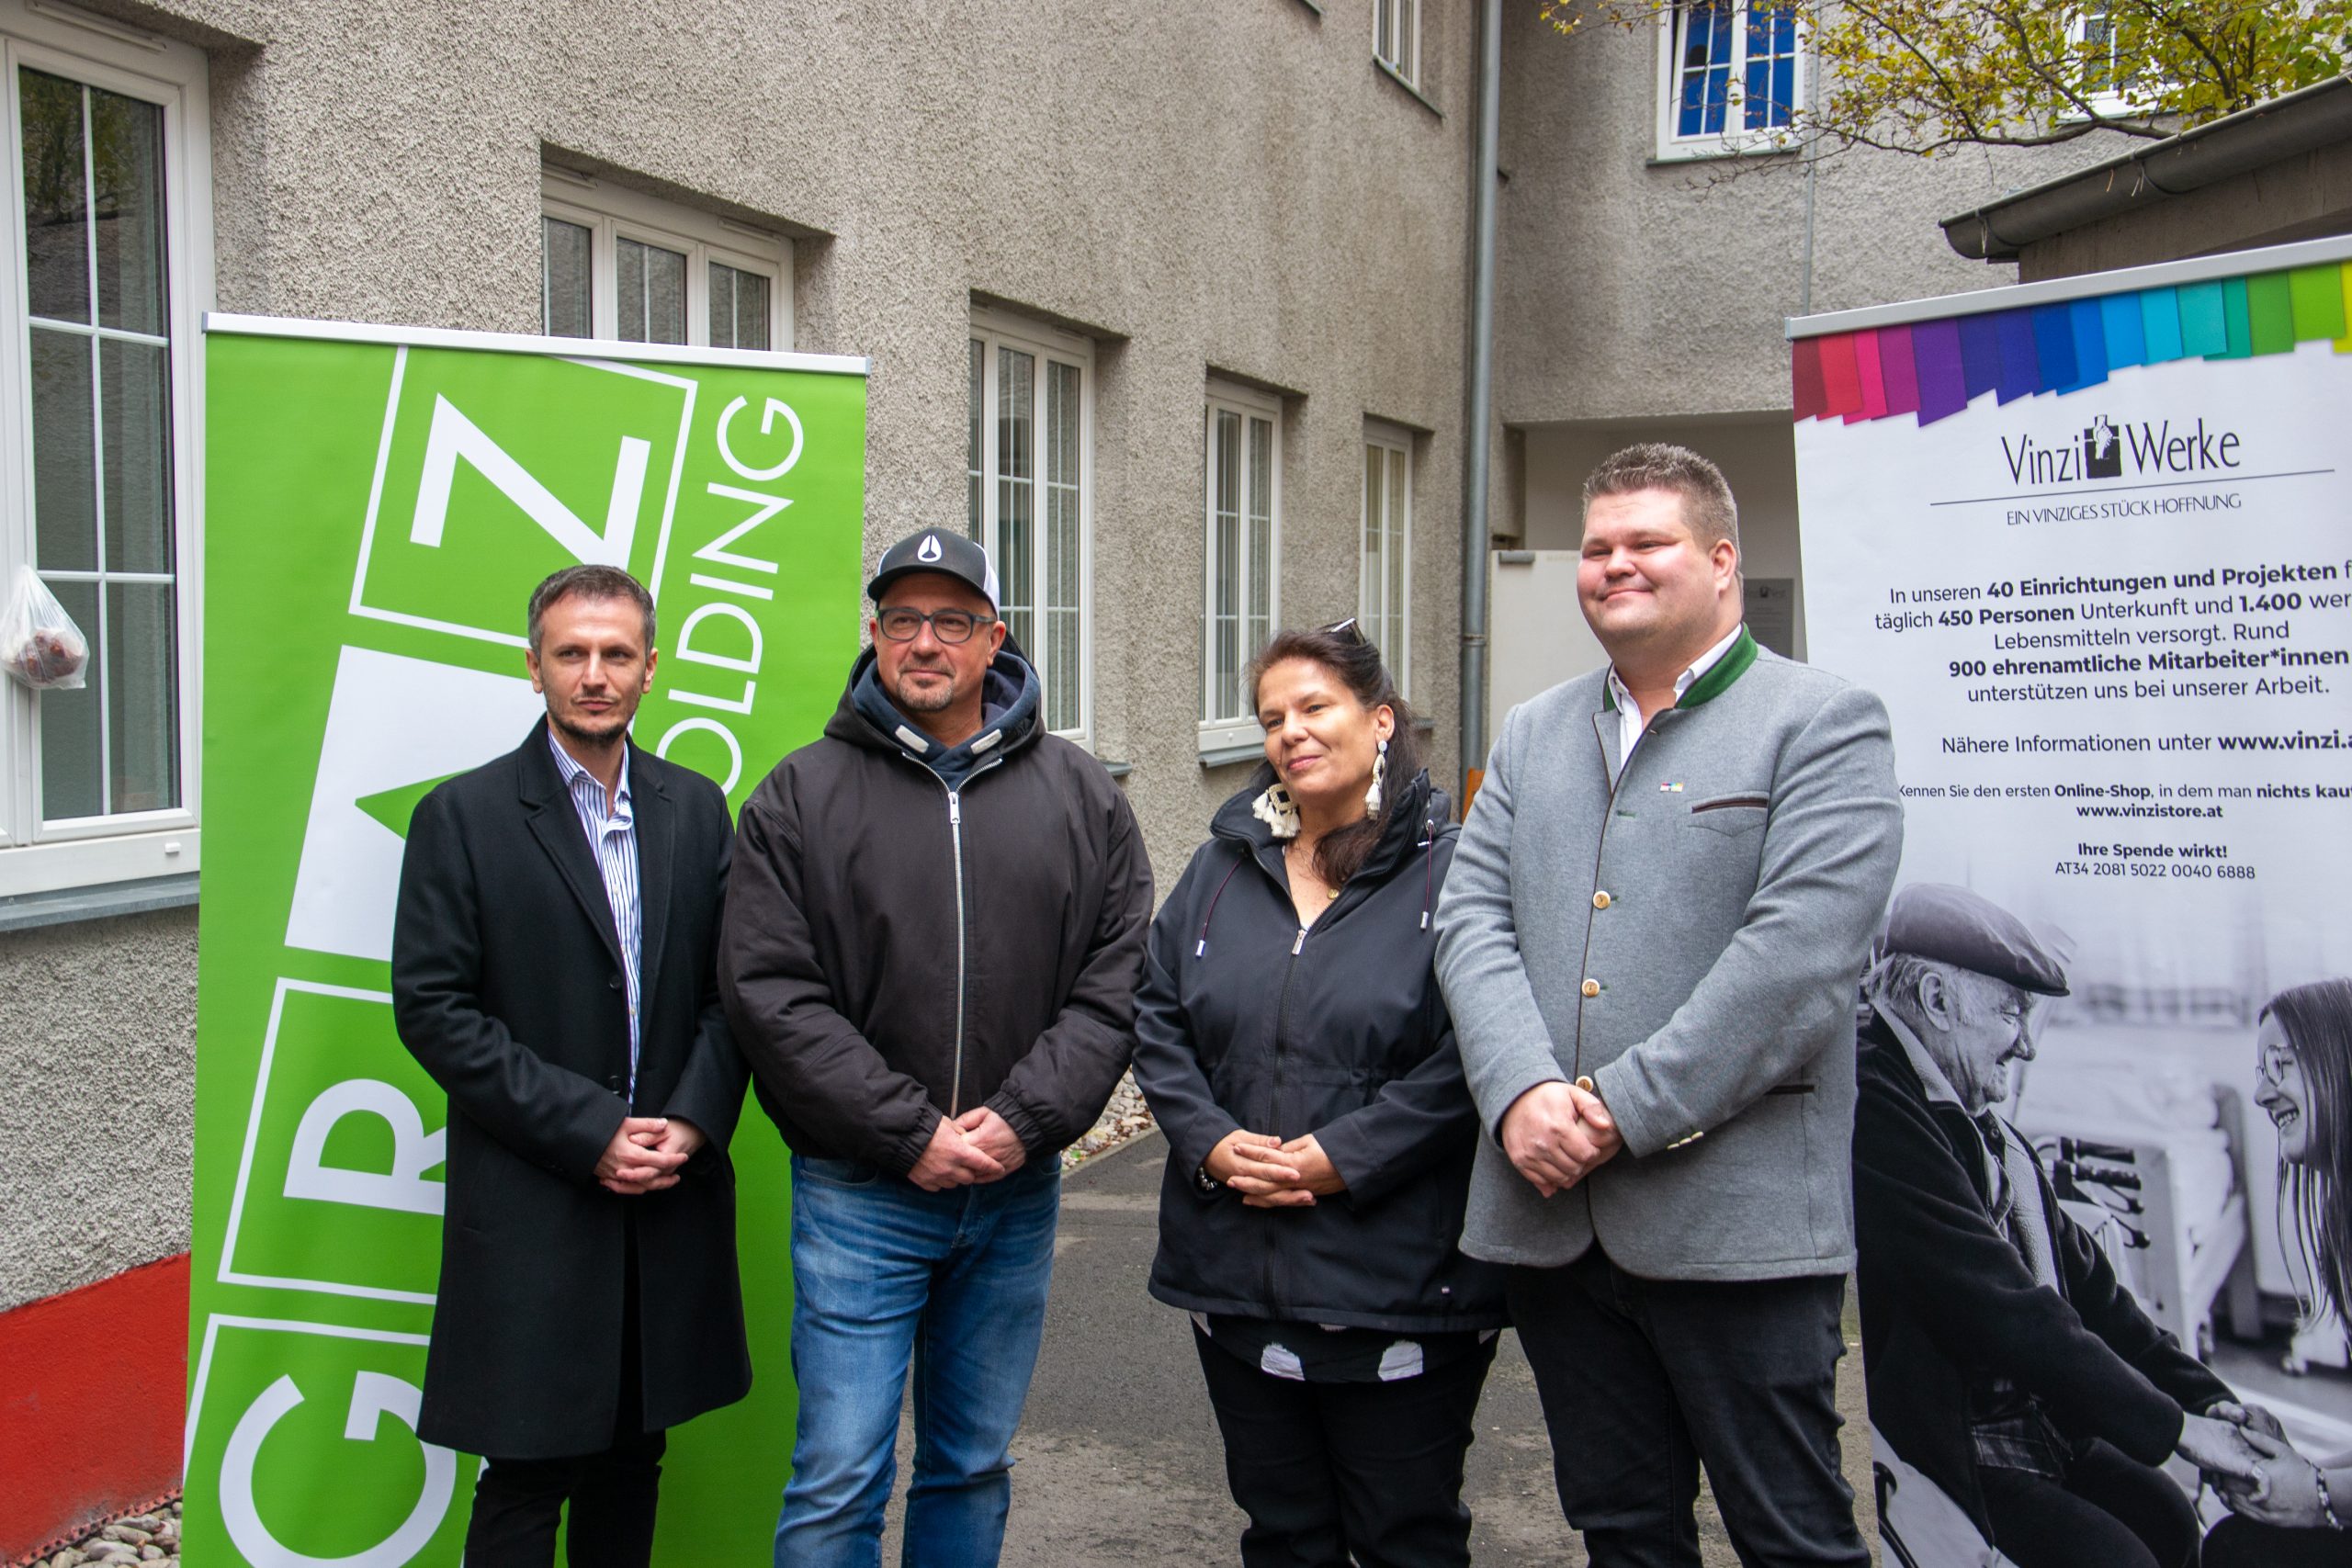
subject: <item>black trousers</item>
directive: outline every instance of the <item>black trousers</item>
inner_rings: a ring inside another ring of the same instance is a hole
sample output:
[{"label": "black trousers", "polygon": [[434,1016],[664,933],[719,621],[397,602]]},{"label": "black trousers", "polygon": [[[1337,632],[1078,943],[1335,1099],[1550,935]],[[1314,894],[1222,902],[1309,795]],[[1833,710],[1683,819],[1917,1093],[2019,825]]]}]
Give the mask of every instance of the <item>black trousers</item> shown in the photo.
[{"label": "black trousers", "polygon": [[2018,1471],[1979,1466],[1977,1478],[1993,1531],[1993,1544],[2021,1568],[2183,1568],[2198,1562],[2200,1526],[2190,1498],[2168,1474],[2129,1457],[2105,1441],[2093,1441],[2086,1452],[2067,1464],[2064,1480]]},{"label": "black trousers", "polygon": [[572,1568],[647,1568],[651,1555],[664,1432],[644,1432],[637,1245],[634,1224],[629,1224],[626,1248],[621,1383],[613,1445],[599,1453],[548,1459],[518,1460],[486,1456],[478,1479],[463,1556],[468,1568],[551,1568],[559,1521],[569,1503],[565,1556]]},{"label": "black trousers", "polygon": [[1225,1445],[1227,1474],[1233,1497],[1250,1517],[1240,1542],[1243,1568],[1458,1568],[1469,1562],[1470,1513],[1461,1501],[1465,1453],[1473,1438],[1475,1413],[1497,1341],[1416,1376],[1390,1382],[1306,1382],[1264,1373],[1196,1332],[1195,1343]]},{"label": "black trousers", "polygon": [[1554,1454],[1555,1477],[1566,1518],[1583,1534],[1592,1568],[1696,1568],[1701,1562],[1695,1510],[1702,1463],[1743,1565],[1826,1564],[1865,1568],[1871,1560],[1852,1517],[1852,1494],[1841,1472],[1834,1370],[1845,1348],[1840,1325],[1844,1280],[1836,1276],[1711,1283],[1639,1279],[1618,1269],[1596,1245],[1574,1263],[1555,1269],[1512,1268],[1506,1278],[1510,1308],[1538,1386]]}]

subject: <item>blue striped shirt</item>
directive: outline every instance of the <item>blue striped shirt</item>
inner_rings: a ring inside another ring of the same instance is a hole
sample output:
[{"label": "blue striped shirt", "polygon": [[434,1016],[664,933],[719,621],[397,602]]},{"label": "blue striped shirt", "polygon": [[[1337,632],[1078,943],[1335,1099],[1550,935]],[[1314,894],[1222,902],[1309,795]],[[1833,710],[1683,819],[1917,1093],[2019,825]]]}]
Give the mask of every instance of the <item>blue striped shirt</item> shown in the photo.
[{"label": "blue striped shirt", "polygon": [[623,957],[629,1033],[629,1101],[634,1105],[639,1044],[640,954],[642,924],[639,849],[635,829],[627,751],[624,748],[620,775],[608,805],[605,785],[566,751],[550,729],[549,744],[601,874]]}]

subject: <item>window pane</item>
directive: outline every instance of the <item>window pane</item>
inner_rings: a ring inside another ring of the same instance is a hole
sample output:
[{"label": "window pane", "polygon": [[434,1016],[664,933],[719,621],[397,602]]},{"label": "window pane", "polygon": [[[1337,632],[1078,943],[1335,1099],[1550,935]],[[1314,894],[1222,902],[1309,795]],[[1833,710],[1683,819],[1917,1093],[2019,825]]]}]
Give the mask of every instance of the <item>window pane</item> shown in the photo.
[{"label": "window pane", "polygon": [[42,818],[48,821],[99,816],[105,813],[102,700],[108,659],[100,633],[97,611],[98,591],[93,582],[50,582],[51,591],[85,636],[91,653],[84,687],[77,690],[48,689],[38,695],[42,782]]},{"label": "window pane", "polygon": [[1676,14],[1681,46],[1676,51],[1680,78],[1678,97],[1677,135],[1720,134],[1724,129],[1735,29],[1734,0],[1696,0]]},{"label": "window pane", "polygon": [[593,333],[591,248],[593,236],[590,228],[552,218],[543,218],[543,333],[548,336],[588,337]]},{"label": "window pane", "polygon": [[1213,672],[1214,718],[1237,717],[1242,712],[1239,682],[1242,592],[1239,528],[1241,445],[1240,418],[1233,412],[1221,410],[1216,415],[1213,466]]},{"label": "window pane", "polygon": [[1270,420],[1252,418],[1249,423],[1250,451],[1249,542],[1247,617],[1242,642],[1244,659],[1253,658],[1271,637],[1271,586],[1272,579],[1272,539],[1273,529],[1272,507],[1273,425]]},{"label": "window pane", "polygon": [[96,477],[93,443],[92,338],[37,328],[31,329],[35,560],[45,570],[91,570],[96,567]]},{"label": "window pane", "polygon": [[1793,95],[1794,43],[1794,14],[1783,6],[1750,9],[1747,20],[1744,121],[1747,129],[1755,130],[1789,125]]},{"label": "window pane", "polygon": [[1385,464],[1384,448],[1368,445],[1365,449],[1362,564],[1360,575],[1359,616],[1367,623],[1374,623],[1381,613],[1385,573],[1381,565],[1384,538]]},{"label": "window pane", "polygon": [[35,70],[20,69],[28,299],[33,316],[81,322],[89,321],[89,234],[83,89],[77,85]]},{"label": "window pane", "polygon": [[92,139],[91,163],[96,180],[94,202],[100,323],[158,335],[166,332],[163,194],[162,110],[158,106],[93,88],[90,94]]},{"label": "window pane", "polygon": [[100,392],[104,421],[105,554],[109,571],[169,572],[173,568],[170,408],[168,351],[155,344],[102,339]]},{"label": "window pane", "polygon": [[985,543],[983,501],[983,448],[985,365],[985,343],[978,338],[969,341],[969,389],[967,438],[968,532],[971,538]]},{"label": "window pane", "polygon": [[1035,356],[1001,345],[999,350],[997,406],[999,571],[1003,610],[1009,632],[1034,659],[1037,657],[1032,626],[1034,553]]},{"label": "window pane", "polygon": [[685,343],[685,256],[681,253],[624,238],[616,241],[617,337],[623,341],[676,344]]},{"label": "window pane", "polygon": [[1081,723],[1080,629],[1080,405],[1081,373],[1077,366],[1048,360],[1046,366],[1046,449],[1044,471],[1046,495],[1046,655],[1044,682],[1048,728],[1058,730],[1076,729]]},{"label": "window pane", "polygon": [[769,322],[771,282],[766,276],[714,262],[710,264],[710,345],[766,351],[774,344]]},{"label": "window pane", "polygon": [[178,805],[178,764],[173,587],[164,584],[117,583],[107,585],[106,665],[110,811],[120,813],[160,809]]}]

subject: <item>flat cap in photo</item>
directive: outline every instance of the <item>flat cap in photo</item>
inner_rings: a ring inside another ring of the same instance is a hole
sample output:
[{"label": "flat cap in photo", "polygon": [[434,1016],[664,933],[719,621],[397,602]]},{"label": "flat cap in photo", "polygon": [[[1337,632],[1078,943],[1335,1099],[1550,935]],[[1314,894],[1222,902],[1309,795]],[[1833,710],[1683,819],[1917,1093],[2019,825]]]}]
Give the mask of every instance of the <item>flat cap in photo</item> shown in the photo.
[{"label": "flat cap in photo", "polygon": [[2022,990],[2046,996],[2067,996],[2068,981],[2062,956],[2021,919],[1976,893],[1957,886],[1925,883],[1906,886],[1894,895],[1886,920],[1883,949],[1945,963],[2010,984]]},{"label": "flat cap in photo", "polygon": [[896,578],[917,572],[936,572],[965,581],[986,597],[992,614],[1000,610],[997,573],[983,547],[959,531],[933,527],[901,540],[886,550],[867,588],[868,595],[878,604],[883,590]]}]

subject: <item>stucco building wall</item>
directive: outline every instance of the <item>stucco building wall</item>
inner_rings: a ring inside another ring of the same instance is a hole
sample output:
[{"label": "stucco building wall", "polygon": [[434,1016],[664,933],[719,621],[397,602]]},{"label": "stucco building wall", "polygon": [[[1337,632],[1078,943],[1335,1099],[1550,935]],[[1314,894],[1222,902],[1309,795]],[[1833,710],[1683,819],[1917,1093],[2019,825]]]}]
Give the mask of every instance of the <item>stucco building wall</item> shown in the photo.
[{"label": "stucco building wall", "polygon": [[1790,408],[1785,317],[1997,287],[2015,272],[1962,259],[1946,243],[1936,220],[2111,152],[2096,137],[2052,150],[1955,151],[1931,161],[1864,150],[1823,156],[1815,171],[1811,246],[1806,245],[1806,173],[1800,156],[1657,162],[1658,49],[1656,28],[1595,27],[1564,38],[1527,5],[1506,10],[1501,164],[1510,176],[1501,194],[1498,315],[1510,327],[1498,339],[1497,414],[1510,426],[1642,416],[1740,412]]},{"label": "stucco building wall", "polygon": [[0,1182],[0,1312],[188,1248],[192,1167],[196,926],[195,911],[183,909],[0,934],[0,1079],[11,1087],[0,1102],[0,1147],[8,1151],[8,1170]]},{"label": "stucco building wall", "polygon": [[[795,236],[794,348],[870,357],[866,558],[920,525],[964,524],[969,328],[976,301],[1087,335],[1096,344],[1091,549],[1093,749],[1125,776],[1163,886],[1171,882],[1245,766],[1201,767],[1196,739],[1202,647],[1204,396],[1214,373],[1283,393],[1280,620],[1325,622],[1356,612],[1365,418],[1414,429],[1412,694],[1431,718],[1432,773],[1453,779],[1460,436],[1473,45],[1468,8],[1423,7],[1420,100],[1373,64],[1370,8],[1261,0],[1215,7],[1030,4],[612,6],[452,6],[436,0],[99,0],[94,10],[208,50],[216,309],[239,312],[531,333],[540,321],[542,164],[553,164]],[[28,1166],[1,1183],[0,1309],[187,1247],[196,911],[0,935],[0,1074],[55,1086],[69,1140],[7,1124]]]},{"label": "stucco building wall", "polygon": [[[1986,288],[2015,281],[2017,269],[1962,259],[1947,244],[1937,220],[2009,190],[2083,166],[2115,150],[2097,137],[2047,150],[1956,150],[1933,160],[1860,150],[1822,155],[1810,173],[1800,154],[1664,161],[1658,159],[1659,30],[1595,25],[1566,38],[1527,5],[1505,11],[1499,235],[1496,403],[1512,504],[1490,512],[1490,529],[1510,547],[1573,550],[1581,533],[1579,490],[1585,474],[1612,449],[1640,440],[1687,444],[1723,465],[1739,500],[1748,575],[1798,580],[1796,648],[1802,653],[1802,556],[1790,435],[1788,317]],[[1539,615],[1568,614],[1568,605],[1531,601]],[[1534,645],[1498,625],[1497,637]]]}]

